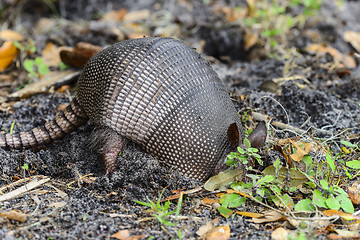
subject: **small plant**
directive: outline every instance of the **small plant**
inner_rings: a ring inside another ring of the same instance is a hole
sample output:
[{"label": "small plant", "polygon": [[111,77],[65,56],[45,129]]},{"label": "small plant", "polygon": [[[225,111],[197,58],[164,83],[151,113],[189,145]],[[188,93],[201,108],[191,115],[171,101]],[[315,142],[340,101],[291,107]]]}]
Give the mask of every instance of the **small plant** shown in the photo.
[{"label": "small plant", "polygon": [[32,81],[37,78],[39,78],[45,75],[50,72],[49,68],[43,61],[41,57],[37,57],[34,59],[30,59],[37,49],[33,40],[28,40],[30,41],[20,43],[20,42],[15,41],[14,44],[21,52],[22,54],[22,59],[25,59],[23,64],[25,69],[28,73],[28,75],[30,79],[30,81]]},{"label": "small plant", "polygon": [[251,148],[251,145],[248,139],[244,138],[244,148],[239,147],[237,148],[237,152],[231,152],[227,157],[227,161],[226,163],[229,167],[238,165],[239,164],[244,165],[247,170],[251,170],[253,168],[252,167],[248,165],[249,161],[249,160],[254,159],[261,165],[263,165],[263,163],[259,154],[257,154],[258,150],[257,148]]},{"label": "small plant", "polygon": [[29,41],[23,43],[17,42],[19,41],[14,41],[14,45],[21,51],[27,54],[31,54],[36,52],[36,48],[35,43],[33,40],[29,40]]},{"label": "small plant", "polygon": [[38,78],[45,75],[50,72],[49,68],[43,61],[41,57],[38,57],[34,59],[36,60],[25,59],[24,63],[24,67],[29,74],[30,79]]},{"label": "small plant", "polygon": [[4,127],[2,128],[6,133],[10,133],[12,135],[13,134],[13,130],[15,126],[15,120],[14,120],[11,125],[10,129],[8,132]]},{"label": "small plant", "polygon": [[170,206],[171,202],[170,201],[166,201],[166,202],[162,204],[161,201],[162,196],[164,192],[164,190],[160,195],[156,203],[147,198],[148,202],[145,202],[134,200],[137,203],[141,205],[146,206],[150,208],[147,212],[151,212],[154,217],[163,225],[168,226],[175,226],[175,224],[167,219],[169,216],[175,214],[176,218],[179,214],[181,209],[182,199],[182,193],[178,201],[177,208],[174,210],[170,211]]}]

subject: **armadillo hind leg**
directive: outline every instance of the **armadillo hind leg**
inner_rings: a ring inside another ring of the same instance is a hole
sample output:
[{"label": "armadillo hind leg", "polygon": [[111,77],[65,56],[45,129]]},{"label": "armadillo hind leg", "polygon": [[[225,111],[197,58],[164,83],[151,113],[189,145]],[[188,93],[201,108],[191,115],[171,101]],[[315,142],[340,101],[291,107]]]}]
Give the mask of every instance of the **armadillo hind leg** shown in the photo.
[{"label": "armadillo hind leg", "polygon": [[91,136],[92,140],[90,144],[92,149],[94,149],[98,152],[101,157],[103,161],[105,166],[105,170],[107,175],[111,174],[116,171],[116,161],[118,157],[122,151],[125,147],[127,142],[127,139],[121,136],[117,133],[111,129],[106,127],[102,127],[93,132]]},{"label": "armadillo hind leg", "polygon": [[16,148],[18,149],[23,147],[27,148],[34,147],[46,144],[63,137],[68,133],[72,132],[78,127],[84,124],[89,120],[85,112],[82,108],[78,103],[75,97],[70,104],[65,108],[64,112],[57,114],[54,120],[46,122],[44,126],[35,128],[30,131],[26,132],[21,132],[17,134],[0,134],[0,147],[5,148]]}]

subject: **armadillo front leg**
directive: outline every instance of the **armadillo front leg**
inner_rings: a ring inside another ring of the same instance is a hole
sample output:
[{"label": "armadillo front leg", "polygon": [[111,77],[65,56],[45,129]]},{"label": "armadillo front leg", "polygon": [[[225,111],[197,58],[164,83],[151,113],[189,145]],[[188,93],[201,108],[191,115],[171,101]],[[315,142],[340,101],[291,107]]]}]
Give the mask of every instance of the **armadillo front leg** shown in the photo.
[{"label": "armadillo front leg", "polygon": [[116,162],[117,158],[124,148],[126,144],[127,139],[121,136],[117,133],[111,129],[106,127],[98,129],[92,133],[92,140],[90,143],[91,148],[95,149],[99,154],[104,162],[106,174],[112,174],[116,169]]},{"label": "armadillo front leg", "polygon": [[104,162],[106,174],[111,174],[117,169],[116,166],[116,161],[118,156],[119,156],[126,144],[126,139],[119,136],[120,137],[116,139],[112,139],[110,144],[110,139],[106,144],[105,142],[104,152],[102,157]]}]

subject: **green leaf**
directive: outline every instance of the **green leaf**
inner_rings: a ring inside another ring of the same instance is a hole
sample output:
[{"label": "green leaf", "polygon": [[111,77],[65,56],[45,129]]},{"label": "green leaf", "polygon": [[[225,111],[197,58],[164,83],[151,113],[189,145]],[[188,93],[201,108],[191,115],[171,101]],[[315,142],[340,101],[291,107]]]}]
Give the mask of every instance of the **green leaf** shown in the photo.
[{"label": "green leaf", "polygon": [[246,137],[243,141],[245,148],[250,148],[251,147],[251,143],[250,142]]},{"label": "green leaf", "polygon": [[24,64],[24,66],[25,70],[29,72],[30,73],[34,72],[34,65],[35,65],[33,60],[27,59],[25,59]]},{"label": "green leaf", "polygon": [[332,195],[330,195],[330,197],[326,200],[326,204],[329,209],[339,210],[340,209],[340,205],[339,200]]},{"label": "green leaf", "polygon": [[302,160],[305,164],[306,165],[306,169],[308,172],[310,164],[313,162],[311,156],[307,155],[305,155]]},{"label": "green leaf", "polygon": [[217,208],[218,212],[224,217],[227,218],[232,215],[234,211],[231,210],[225,207],[221,206]]},{"label": "green leaf", "polygon": [[333,158],[331,157],[329,153],[326,153],[326,160],[330,167],[333,173],[335,173],[335,166]]},{"label": "green leaf", "polygon": [[8,132],[12,135],[13,134],[13,130],[15,125],[15,119],[12,123],[10,128],[10,132]]},{"label": "green leaf", "polygon": [[222,201],[218,201],[222,204],[223,207],[230,208],[236,208],[240,206],[244,203],[245,203],[246,199],[245,197],[241,197],[241,196],[235,193],[230,193],[232,194],[226,194],[223,198],[219,199]]},{"label": "green leaf", "polygon": [[275,178],[275,177],[271,175],[267,175],[261,178],[256,182],[254,187],[259,187],[264,184],[267,183],[272,182]]},{"label": "green leaf", "polygon": [[313,205],[311,200],[309,199],[304,199],[300,201],[295,205],[295,211],[314,211],[315,209],[315,207]]},{"label": "green leaf", "polygon": [[348,213],[354,213],[354,208],[353,204],[349,198],[342,196],[340,201],[340,205],[343,210]]},{"label": "green leaf", "polygon": [[[246,151],[240,147],[237,148],[238,153],[242,154],[246,154]],[[245,143],[245,138],[244,141]]]},{"label": "green leaf", "polygon": [[327,208],[326,202],[326,198],[324,198],[322,194],[319,190],[315,189],[313,193],[313,202],[316,206],[320,207]]},{"label": "green leaf", "polygon": [[43,64],[38,65],[38,70],[39,74],[44,75],[48,74],[50,72],[49,68],[46,64],[42,63]]},{"label": "green leaf", "polygon": [[350,142],[343,140],[339,141],[342,142],[340,143],[348,147],[353,148],[357,148],[358,146]]},{"label": "green leaf", "polygon": [[151,203],[145,202],[134,200],[134,202],[137,202],[135,203],[145,206],[150,207],[153,205],[149,204]]},{"label": "green leaf", "polygon": [[22,167],[22,169],[27,170],[29,169],[28,165],[25,163]]},{"label": "green leaf", "polygon": [[360,169],[360,161],[356,160],[354,160],[346,162],[346,166],[352,168],[356,169]]},{"label": "green leaf", "polygon": [[279,158],[277,158],[275,162],[274,161],[273,165],[275,168],[275,173],[278,173],[280,168],[281,168],[281,166]]},{"label": "green leaf", "polygon": [[223,190],[225,190],[227,185],[228,185],[234,182],[236,177],[243,174],[243,171],[239,169],[234,169],[236,170],[229,170],[224,172],[220,172],[219,174],[212,177],[205,183],[204,188],[209,191],[213,191],[218,189]]},{"label": "green leaf", "polygon": [[320,184],[323,189],[325,190],[329,190],[329,186],[327,181],[323,179],[321,181],[320,179]]},{"label": "green leaf", "polygon": [[68,68],[68,67],[65,63],[61,62],[60,61],[59,66],[60,70],[64,70]]}]

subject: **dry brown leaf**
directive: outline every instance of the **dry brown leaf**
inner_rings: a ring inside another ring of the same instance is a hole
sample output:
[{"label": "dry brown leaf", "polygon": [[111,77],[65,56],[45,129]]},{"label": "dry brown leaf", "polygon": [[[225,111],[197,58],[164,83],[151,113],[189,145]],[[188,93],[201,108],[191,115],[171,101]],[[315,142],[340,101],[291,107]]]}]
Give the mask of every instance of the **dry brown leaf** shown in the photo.
[{"label": "dry brown leaf", "polygon": [[244,19],[246,16],[248,12],[248,9],[246,8],[233,8],[226,6],[222,6],[218,5],[215,10],[216,12],[220,12],[219,11],[225,14],[226,18],[227,21],[232,22],[233,22],[240,19]]},{"label": "dry brown leaf", "polygon": [[[289,140],[292,144],[297,150],[297,152],[290,155],[293,161],[299,162],[304,156],[308,154],[310,150],[312,150],[311,144],[309,143],[304,143],[300,142],[296,143],[290,139]],[[300,147],[300,145],[304,145],[304,149]]]},{"label": "dry brown leaf", "polygon": [[359,238],[359,233],[356,229],[355,231],[351,231],[343,229],[335,229],[335,230],[339,237],[341,237],[343,239],[359,239],[358,236]]},{"label": "dry brown leaf", "polygon": [[280,227],[276,229],[271,233],[271,237],[275,240],[286,240],[290,231],[285,229],[281,227]]},{"label": "dry brown leaf", "polygon": [[258,213],[248,212],[244,212],[239,211],[235,212],[235,213],[243,216],[255,218],[259,218],[264,216],[264,214]]},{"label": "dry brown leaf", "polygon": [[251,33],[246,33],[244,37],[244,49],[247,51],[257,43],[258,39],[258,35],[259,34],[255,33],[249,32]]},{"label": "dry brown leaf", "polygon": [[214,228],[214,226],[212,222],[206,222],[206,224],[202,225],[196,232],[197,235],[201,237],[203,236],[212,229]]},{"label": "dry brown leaf", "polygon": [[116,233],[110,236],[111,238],[115,238],[121,240],[135,240],[140,239],[145,237],[145,235],[130,236],[130,231],[128,230],[121,230]]},{"label": "dry brown leaf", "polygon": [[119,10],[117,10],[111,11],[105,14],[101,19],[103,21],[122,21],[127,13],[128,11],[127,9],[123,8]]},{"label": "dry brown leaf", "polygon": [[327,216],[335,216],[333,215],[339,216],[345,220],[352,221],[350,220],[355,220],[359,219],[356,215],[349,213],[345,213],[341,211],[337,210],[336,210],[330,209],[332,210],[324,210],[322,213]]},{"label": "dry brown leaf", "polygon": [[205,234],[204,239],[207,240],[226,240],[230,238],[230,227],[227,225],[223,226],[220,226],[212,229]]},{"label": "dry brown leaf", "polygon": [[60,52],[59,48],[54,44],[50,42],[48,43],[47,43],[43,51],[42,52],[42,58],[45,64],[49,66],[57,66],[59,65],[61,61],[59,52]]},{"label": "dry brown leaf", "polygon": [[149,37],[149,35],[142,32],[138,33],[129,33],[128,35],[129,39],[134,39],[138,38]]},{"label": "dry brown leaf", "polygon": [[22,222],[26,222],[27,218],[28,215],[21,212],[14,210],[13,210],[6,212],[2,212],[0,213],[0,217],[5,217],[9,219],[18,221]]},{"label": "dry brown leaf", "polygon": [[146,9],[141,10],[128,12],[124,17],[123,20],[127,22],[134,22],[148,19],[150,16],[150,10]]},{"label": "dry brown leaf", "polygon": [[9,41],[5,41],[1,47],[0,48],[0,72],[4,71],[13,61],[16,58],[18,51],[13,42]]},{"label": "dry brown leaf", "polygon": [[352,185],[353,186],[348,187],[347,193],[348,193],[349,198],[352,202],[353,204],[358,205],[360,202],[360,183],[359,181],[355,181]]},{"label": "dry brown leaf", "polygon": [[43,78],[39,81],[28,84],[23,88],[9,95],[10,97],[19,98],[25,98],[37,93],[47,92],[51,86],[65,78],[70,78],[78,74],[78,72],[71,70],[67,70],[65,71],[53,71],[49,73]]},{"label": "dry brown leaf", "polygon": [[345,31],[344,34],[344,39],[345,41],[350,43],[357,52],[360,53],[360,32],[349,31]]},{"label": "dry brown leaf", "polygon": [[102,47],[93,45],[88,43],[80,42],[72,49],[66,48],[62,48],[60,52],[60,55],[61,59],[65,64],[78,67],[83,67],[91,57],[93,57],[95,54],[103,49]]},{"label": "dry brown leaf", "polygon": [[58,93],[63,93],[71,90],[71,86],[69,85],[64,85],[62,86],[58,89],[55,91]]},{"label": "dry brown leaf", "polygon": [[62,202],[55,202],[48,205],[49,207],[60,208],[64,207],[66,204],[66,202],[64,201],[60,201]]},{"label": "dry brown leaf", "polygon": [[327,53],[331,55],[334,59],[334,60],[339,62],[343,64],[344,66],[339,65],[341,66],[340,67],[352,68],[356,68],[356,63],[354,59],[350,56],[345,54],[340,53],[337,49],[333,48],[333,47],[322,44],[312,44],[308,46],[307,45],[306,50],[309,52],[316,53],[319,55],[323,55]]},{"label": "dry brown leaf", "polygon": [[269,212],[265,212],[263,217],[259,218],[252,218],[252,220],[255,224],[256,223],[273,222],[281,220],[285,220],[286,219],[285,216],[278,212],[274,211],[267,211]]},{"label": "dry brown leaf", "polygon": [[219,201],[219,199],[205,198],[201,200],[203,201],[202,202],[205,204],[210,204],[210,205],[214,203],[218,203]]},{"label": "dry brown leaf", "polygon": [[14,31],[10,30],[5,30],[0,32],[0,39],[6,41],[23,41],[24,39],[24,37],[20,34]]},{"label": "dry brown leaf", "polygon": [[229,193],[235,193],[248,198],[251,198],[249,195],[240,191],[238,191],[231,189],[227,189],[226,192]]},{"label": "dry brown leaf", "polygon": [[130,231],[128,230],[121,230],[116,233],[110,236],[111,238],[115,238],[121,240],[127,240],[130,236]]}]

